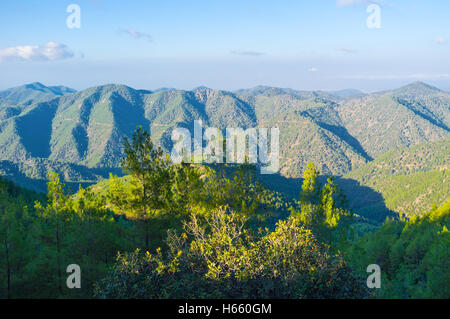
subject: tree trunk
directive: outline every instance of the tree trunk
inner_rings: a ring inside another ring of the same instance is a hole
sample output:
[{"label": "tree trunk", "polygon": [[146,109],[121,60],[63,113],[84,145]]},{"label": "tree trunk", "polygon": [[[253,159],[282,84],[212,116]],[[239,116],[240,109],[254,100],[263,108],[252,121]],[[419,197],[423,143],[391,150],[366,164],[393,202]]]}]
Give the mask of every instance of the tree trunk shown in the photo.
[{"label": "tree trunk", "polygon": [[56,223],[56,238],[57,258],[57,262],[58,282],[58,289],[60,293],[61,295],[62,293],[62,287],[61,283],[62,277],[61,271],[60,254],[60,246],[59,225],[57,213],[55,211]]},{"label": "tree trunk", "polygon": [[10,299],[11,297],[11,273],[9,255],[9,247],[8,238],[8,234],[6,231],[6,235],[4,243],[5,244],[5,248],[7,265],[7,298]]},{"label": "tree trunk", "polygon": [[147,251],[149,251],[149,221],[147,218],[145,221],[145,246]]}]

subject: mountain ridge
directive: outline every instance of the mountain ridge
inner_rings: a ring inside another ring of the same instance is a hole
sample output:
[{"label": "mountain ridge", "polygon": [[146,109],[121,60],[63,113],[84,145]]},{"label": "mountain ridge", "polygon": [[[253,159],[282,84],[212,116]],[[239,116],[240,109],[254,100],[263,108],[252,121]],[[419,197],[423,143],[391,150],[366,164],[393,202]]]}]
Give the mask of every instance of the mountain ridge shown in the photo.
[{"label": "mountain ridge", "polygon": [[[399,89],[383,93],[370,94],[339,101],[319,91],[299,91],[261,86],[252,89],[232,92],[199,87],[193,91],[171,90],[154,92],[134,89],[128,86],[119,84],[107,84],[25,105],[19,104],[12,108],[0,108],[0,144],[4,149],[0,154],[3,159],[14,161],[19,153],[19,158],[39,157],[85,165],[89,167],[116,167],[120,160],[123,137],[131,135],[135,127],[140,125],[150,131],[156,142],[168,151],[171,147],[170,131],[177,126],[186,127],[192,131],[193,120],[202,120],[205,126],[247,128],[268,125],[282,127],[281,138],[281,153],[288,154],[293,146],[297,148],[294,152],[312,154],[310,149],[298,148],[295,139],[301,139],[310,144],[317,138],[323,146],[335,139],[344,147],[339,156],[346,164],[335,166],[336,156],[328,153],[317,164],[326,174],[344,174],[389,150],[443,138],[449,135],[447,123],[449,94],[418,82]],[[417,90],[438,92],[440,99],[431,99],[432,109],[423,106],[428,102],[421,97],[420,104],[407,104],[409,100],[397,101],[396,97],[408,98],[412,89],[417,95]],[[305,160],[294,160],[294,166],[283,170],[295,178],[306,165]],[[28,131],[32,123],[39,128],[39,136]],[[299,134],[305,130],[317,131],[318,135]],[[354,160],[345,159],[344,154],[350,154]],[[41,83],[30,86],[41,88]]]},{"label": "mountain ridge", "polygon": [[[6,105],[0,98],[0,160],[11,178],[27,184],[36,175],[42,181],[44,170],[56,170],[73,182],[94,183],[106,176],[99,173],[109,170],[117,171],[123,152],[123,139],[131,135],[136,127],[140,125],[151,133],[153,140],[168,152],[172,148],[171,131],[176,127],[185,127],[193,134],[193,120],[201,120],[204,126],[218,127],[223,130],[227,127],[278,127],[280,131],[280,174],[286,178],[300,178],[308,162],[314,162],[322,174],[340,176],[342,181],[348,179],[354,190],[355,180],[365,187],[365,182],[350,174],[375,162],[382,154],[424,143],[431,143],[449,138],[450,94],[421,82],[417,82],[394,90],[364,94],[357,94],[342,98],[323,91],[301,91],[263,86],[230,92],[202,87],[198,87],[193,90],[138,90],[122,84],[106,84],[75,92],[45,95],[30,93],[30,99],[25,95],[20,97],[24,102]],[[411,173],[401,179],[420,180],[420,177],[436,181],[441,177],[434,170]],[[31,83],[26,90],[47,91],[41,83]],[[383,177],[395,184],[400,178],[390,174]],[[393,201],[388,208],[398,212],[400,206]],[[374,203],[381,209],[380,196],[376,196]],[[43,182],[38,182],[32,189],[42,187]],[[387,188],[380,186],[379,191],[384,194]],[[368,185],[376,189],[378,184]]]}]

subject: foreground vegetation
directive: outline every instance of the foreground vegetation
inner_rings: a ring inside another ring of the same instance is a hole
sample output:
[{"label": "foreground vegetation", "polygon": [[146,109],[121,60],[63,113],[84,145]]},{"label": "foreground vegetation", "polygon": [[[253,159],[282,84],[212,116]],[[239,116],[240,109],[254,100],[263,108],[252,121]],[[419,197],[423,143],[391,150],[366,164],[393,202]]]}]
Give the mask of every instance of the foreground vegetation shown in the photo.
[{"label": "foreground vegetation", "polygon": [[450,234],[449,230],[450,224],[450,199],[439,208],[435,208],[419,217],[415,216],[410,219],[389,220],[376,232],[366,234],[349,247],[349,257],[357,269],[363,270],[370,262],[379,264],[383,271],[382,278],[383,285],[378,296],[385,298],[450,298]]},{"label": "foreground vegetation", "polygon": [[[319,173],[311,162],[304,172],[297,202],[289,202],[278,194],[268,191],[254,179],[254,166],[243,164],[227,172],[222,166],[212,167],[187,164],[172,165],[166,155],[152,144],[149,134],[139,128],[125,144],[125,157],[121,164],[127,176],[123,178],[111,175],[109,181],[72,193],[68,192],[55,172],[49,175],[47,200],[38,194],[19,188],[4,180],[0,180],[0,298],[76,298],[80,297],[125,298],[349,298],[384,297],[392,298],[420,297],[449,298],[449,202],[440,208],[409,220],[389,220],[376,231],[359,236],[364,220],[347,209],[345,197],[331,178],[322,186],[318,181]],[[366,284],[366,266],[375,262],[382,268],[382,289],[368,291]],[[66,288],[66,267],[70,264],[79,264],[82,272],[82,289]]]}]

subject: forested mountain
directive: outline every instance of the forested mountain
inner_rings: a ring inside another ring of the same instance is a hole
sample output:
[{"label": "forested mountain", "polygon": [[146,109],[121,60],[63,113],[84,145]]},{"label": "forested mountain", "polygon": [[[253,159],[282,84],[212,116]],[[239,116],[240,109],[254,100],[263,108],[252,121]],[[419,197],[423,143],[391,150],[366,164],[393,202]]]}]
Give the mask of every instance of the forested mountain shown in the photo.
[{"label": "forested mountain", "polygon": [[69,94],[76,92],[76,91],[70,88],[63,86],[46,86],[38,82],[32,83],[12,88],[6,90],[0,91],[0,106],[12,106],[25,105],[33,103],[40,101],[47,100],[53,97]]},{"label": "forested mountain", "polygon": [[121,85],[106,85],[51,99],[44,102],[35,102],[49,96],[62,95],[65,90],[45,87],[38,83],[29,85],[2,92],[0,96],[20,95],[20,99],[1,98],[2,104],[15,102],[15,111],[1,107],[0,137],[1,155],[2,160],[16,161],[32,158],[44,158],[94,167],[98,166],[117,167],[120,158],[123,136],[129,136],[133,129],[139,125],[151,131],[153,139],[167,150],[171,147],[170,132],[174,126],[183,126],[192,130],[193,119],[201,119],[205,126],[230,127],[280,126],[280,131],[283,175],[298,177],[309,159],[301,156],[312,153],[311,149],[317,150],[318,158],[313,158],[324,174],[342,174],[360,166],[367,161],[392,149],[438,139],[449,136],[448,128],[450,95],[421,83],[416,83],[394,91],[341,99],[324,92],[310,92],[264,87],[238,91],[234,93],[203,88],[187,91],[169,89],[155,92],[134,89]]},{"label": "forested mountain", "polygon": [[20,114],[8,117],[0,123],[0,144],[2,148],[1,155],[2,159],[14,161],[32,158],[46,158],[53,161],[64,161],[94,167],[117,167],[122,156],[123,137],[128,136],[139,125],[150,130],[154,139],[167,149],[171,146],[170,133],[172,128],[179,125],[191,127],[195,119],[203,120],[205,125],[220,127],[252,127],[256,125],[255,118],[250,107],[232,94],[227,92],[207,90],[189,91],[160,91],[155,93],[140,91],[121,85],[106,85],[85,90],[66,96],[36,103],[25,108]]},{"label": "forested mountain", "polygon": [[338,110],[344,126],[352,136],[356,138],[368,155],[374,158],[393,149],[414,145],[426,141],[434,141],[449,136],[448,124],[450,111],[450,94],[420,82],[416,82],[396,90],[372,94],[348,99]]},{"label": "forested mountain", "polygon": [[[138,125],[150,132],[153,140],[167,151],[172,148],[171,131],[174,127],[186,127],[192,132],[194,120],[202,120],[204,127],[217,127],[223,130],[227,127],[278,127],[280,131],[280,175],[285,178],[298,178],[311,160],[323,175],[344,175],[357,170],[353,175],[346,175],[342,179],[352,179],[364,186],[373,187],[384,196],[375,199],[385,198],[389,209],[396,211],[422,211],[429,208],[430,201],[442,202],[445,192],[424,197],[423,204],[416,205],[414,196],[422,190],[422,186],[411,192],[404,199],[388,200],[385,194],[391,193],[388,187],[359,179],[357,169],[365,170],[364,165],[378,165],[372,160],[387,152],[421,143],[449,138],[450,94],[419,81],[395,90],[368,94],[336,94],[320,91],[301,91],[263,86],[230,92],[200,87],[191,91],[168,89],[154,91],[138,90],[122,85],[108,84],[77,92],[63,87],[49,87],[36,83],[0,92],[0,170],[17,183],[45,192],[45,174],[50,170],[58,172],[67,183],[94,183],[107,176],[109,171],[118,171],[120,159],[123,155],[123,139],[131,134]],[[388,185],[408,184],[424,178],[421,174],[427,174],[425,180],[436,181],[449,171],[445,168],[439,172],[422,171],[398,177],[380,178]],[[351,186],[349,192],[356,191]],[[347,183],[355,186],[355,182]]]}]

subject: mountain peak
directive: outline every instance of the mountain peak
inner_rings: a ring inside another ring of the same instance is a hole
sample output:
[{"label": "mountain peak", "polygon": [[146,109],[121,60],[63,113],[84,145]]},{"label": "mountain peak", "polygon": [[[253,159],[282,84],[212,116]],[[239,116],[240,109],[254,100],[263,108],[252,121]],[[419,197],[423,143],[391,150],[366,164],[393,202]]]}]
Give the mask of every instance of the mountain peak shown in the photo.
[{"label": "mountain peak", "polygon": [[211,90],[209,87],[205,86],[199,86],[193,89],[192,90],[192,91],[207,90]]},{"label": "mountain peak", "polygon": [[416,81],[412,83],[411,83],[400,88],[398,90],[418,91],[441,91],[439,88],[435,87],[421,81]]},{"label": "mountain peak", "polygon": [[16,89],[21,89],[21,88],[40,91],[45,92],[50,94],[52,93],[59,96],[76,92],[77,91],[73,89],[65,86],[60,85],[58,86],[47,86],[43,84],[40,82],[31,82],[33,83],[26,84],[20,87],[16,88],[12,88],[13,90]]},{"label": "mountain peak", "polygon": [[24,86],[25,88],[36,89],[40,89],[47,88],[47,86],[46,86],[40,82],[31,82],[33,83],[25,84]]}]

